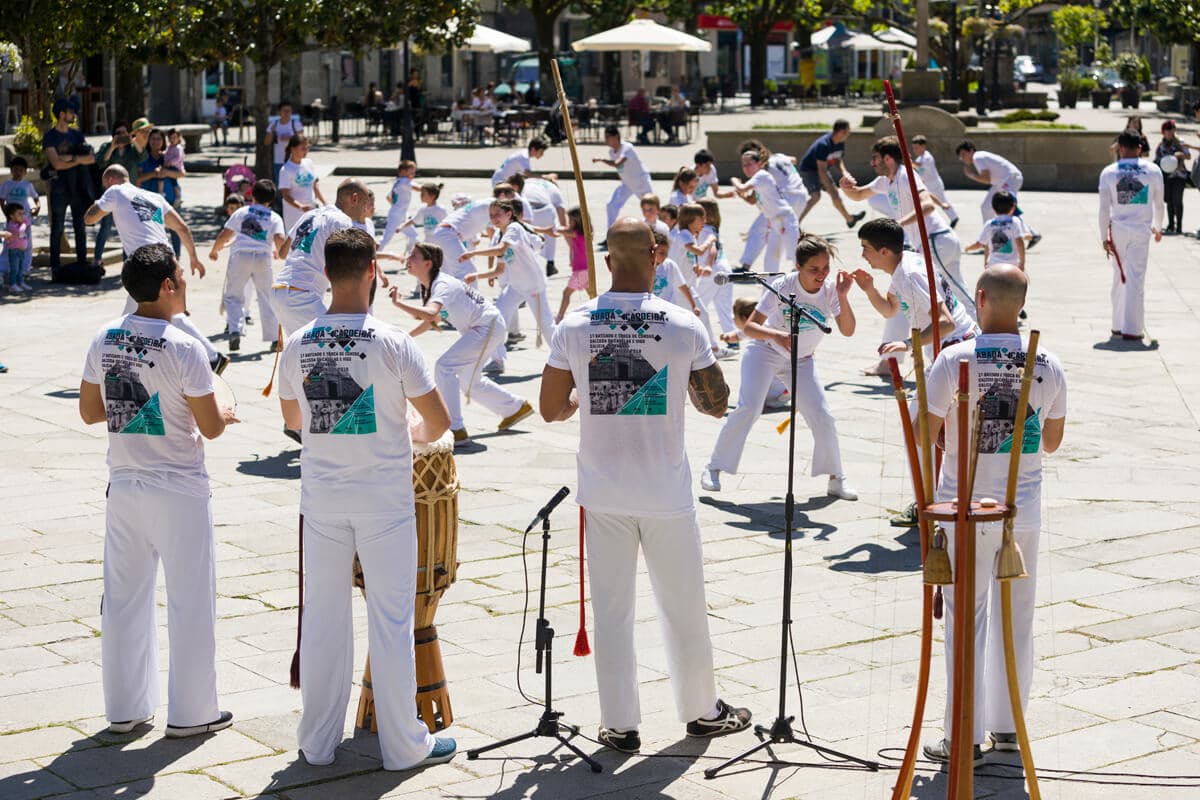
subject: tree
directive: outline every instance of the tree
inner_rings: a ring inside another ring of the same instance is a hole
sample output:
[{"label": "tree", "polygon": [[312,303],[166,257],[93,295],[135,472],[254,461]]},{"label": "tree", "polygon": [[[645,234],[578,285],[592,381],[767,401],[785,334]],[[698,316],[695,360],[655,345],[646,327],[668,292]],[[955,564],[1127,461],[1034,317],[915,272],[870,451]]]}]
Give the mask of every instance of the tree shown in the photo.
[{"label": "tree", "polygon": [[1093,42],[1099,31],[1108,25],[1104,12],[1091,7],[1067,5],[1055,10],[1051,17],[1051,24],[1060,45],[1078,48]]},{"label": "tree", "polygon": [[571,4],[571,0],[515,0],[511,5],[520,5],[529,9],[534,19],[535,27],[535,46],[537,50],[539,65],[539,86],[542,99],[549,104],[555,100],[556,90],[552,74],[551,61],[558,54],[554,44],[554,27],[558,18]]},{"label": "tree", "polygon": [[307,51],[327,49],[349,49],[357,53],[376,48],[390,48],[409,38],[426,49],[459,44],[472,34],[478,15],[478,5],[472,0],[395,0],[381,4],[358,0],[343,0],[337,3],[316,3],[304,0],[190,0],[188,13],[165,46],[166,56],[172,63],[197,67],[221,61],[249,60],[254,66],[254,120],[258,130],[255,171],[259,176],[270,177],[272,165],[271,149],[261,134],[269,113],[269,73],[272,68]]},{"label": "tree", "polygon": [[816,0],[722,0],[712,5],[713,11],[728,17],[740,27],[749,50],[750,60],[750,82],[751,106],[761,106],[765,99],[767,41],[770,33],[777,23],[790,20],[803,15],[804,9],[812,5],[819,5]]},{"label": "tree", "polygon": [[1115,0],[1111,7],[1112,18],[1119,23],[1150,34],[1163,44],[1187,45],[1191,48],[1190,60],[1192,76],[1179,76],[1192,84],[1200,76],[1196,71],[1197,59],[1200,59],[1200,17],[1194,8],[1174,0]]}]

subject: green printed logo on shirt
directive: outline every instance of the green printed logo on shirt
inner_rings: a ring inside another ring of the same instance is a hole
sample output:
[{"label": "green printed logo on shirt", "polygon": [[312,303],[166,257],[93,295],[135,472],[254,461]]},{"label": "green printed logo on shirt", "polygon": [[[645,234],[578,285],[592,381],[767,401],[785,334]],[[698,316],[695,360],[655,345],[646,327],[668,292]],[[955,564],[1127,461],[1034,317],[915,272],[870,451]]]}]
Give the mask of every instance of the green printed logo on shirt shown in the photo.
[{"label": "green printed logo on shirt", "polygon": [[638,389],[625,403],[616,414],[624,416],[656,416],[667,415],[667,405],[668,367],[664,367]]},{"label": "green printed logo on shirt", "polygon": [[159,394],[155,393],[139,410],[129,422],[119,431],[123,434],[142,434],[154,436],[165,436],[165,428],[159,404]]},{"label": "green printed logo on shirt", "polygon": [[358,435],[375,433],[377,429],[374,403],[373,398],[373,385],[366,388],[354,401],[329,432],[333,434],[341,434]]}]

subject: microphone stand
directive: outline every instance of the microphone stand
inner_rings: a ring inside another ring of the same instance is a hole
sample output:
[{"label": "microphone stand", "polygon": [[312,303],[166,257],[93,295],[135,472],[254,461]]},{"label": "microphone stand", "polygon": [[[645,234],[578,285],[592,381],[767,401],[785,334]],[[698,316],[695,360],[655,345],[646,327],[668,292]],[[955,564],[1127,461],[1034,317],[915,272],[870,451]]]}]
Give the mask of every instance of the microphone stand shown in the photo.
[{"label": "microphone stand", "polygon": [[780,674],[778,715],[771,727],[756,725],[753,732],[761,741],[749,749],[704,772],[706,778],[711,779],[724,769],[776,744],[796,744],[834,758],[857,763],[873,771],[880,770],[877,762],[850,755],[807,741],[796,738],[792,725],[795,716],[787,716],[787,689],[791,624],[791,605],[793,566],[793,534],[796,407],[795,387],[798,361],[797,350],[800,319],[804,317],[826,333],[832,331],[804,308],[796,303],[794,294],[784,295],[763,278],[756,276],[756,280],[790,309],[790,351],[791,385],[790,390],[787,489],[785,500],[785,530],[783,602],[781,619]]},{"label": "microphone stand", "polygon": [[483,753],[535,737],[549,737],[555,739],[589,765],[592,772],[598,773],[602,771],[601,765],[586,754],[561,733],[563,729],[574,735],[578,734],[578,727],[561,722],[564,712],[554,710],[552,706],[552,645],[554,633],[545,615],[547,562],[550,537],[550,511],[544,508],[540,515],[542,523],[542,545],[539,598],[539,614],[536,625],[535,647],[536,651],[536,672],[545,676],[544,699],[544,708],[536,727],[532,730],[467,752],[467,760],[475,760]]}]

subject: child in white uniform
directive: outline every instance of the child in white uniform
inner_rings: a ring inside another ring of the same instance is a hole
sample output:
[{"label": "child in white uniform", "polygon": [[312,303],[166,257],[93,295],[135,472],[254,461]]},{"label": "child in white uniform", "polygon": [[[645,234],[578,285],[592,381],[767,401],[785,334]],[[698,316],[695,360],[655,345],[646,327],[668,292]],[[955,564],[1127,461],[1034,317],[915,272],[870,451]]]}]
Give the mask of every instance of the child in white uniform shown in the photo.
[{"label": "child in white uniform", "polygon": [[658,231],[654,231],[655,248],[655,275],[652,292],[662,299],[689,310],[698,316],[702,314],[696,302],[689,283],[676,263],[668,257],[669,249],[668,237]]},{"label": "child in white uniform", "polygon": [[611,228],[618,217],[624,204],[632,197],[640,197],[653,191],[649,174],[632,144],[621,140],[619,128],[615,126],[607,126],[604,131],[605,143],[609,149],[607,158],[593,158],[593,163],[603,163],[616,169],[620,182],[606,205],[607,228]]},{"label": "child in white uniform", "polygon": [[319,183],[313,163],[308,157],[309,145],[307,138],[302,134],[295,134],[289,138],[286,147],[286,160],[280,169],[279,178],[279,191],[282,197],[283,223],[287,232],[291,231],[295,224],[303,214],[314,208],[317,201],[324,206],[326,202],[319,188]]},{"label": "child in white uniform", "polygon": [[[743,357],[738,406],[726,419],[700,483],[706,491],[721,491],[719,472],[736,473],[749,431],[760,415],[774,378],[791,381],[790,332],[791,311],[773,292],[765,290],[743,332],[751,341]],[[796,383],[792,386],[797,408],[814,435],[811,475],[828,475],[827,494],[844,499],[857,500],[857,494],[844,477],[835,421],[828,404],[826,394],[816,370],[813,354],[825,334],[808,319],[802,317],[799,321]],[[830,261],[835,252],[828,242],[812,234],[804,234],[796,248],[796,270],[774,280],[771,287],[784,296],[795,295],[797,303],[824,324],[833,318],[843,336],[853,335],[856,322],[847,294],[854,283],[849,273],[840,270],[836,279],[830,277]]]},{"label": "child in white uniform", "polygon": [[735,191],[744,199],[755,203],[766,220],[767,227],[766,250],[764,258],[764,272],[778,272],[782,258],[785,265],[789,265],[799,238],[799,223],[796,213],[783,197],[775,180],[765,168],[766,160],[760,151],[751,150],[742,154],[742,169],[748,180],[744,183],[736,179],[732,181]]},{"label": "child in white uniform", "polygon": [[[401,160],[398,167],[397,177],[388,195],[389,206],[385,231],[380,242],[380,249],[386,248],[392,238],[409,217],[409,211],[413,186],[413,181],[417,168],[416,163],[410,160]],[[408,242],[410,247],[414,239],[410,237]]]}]

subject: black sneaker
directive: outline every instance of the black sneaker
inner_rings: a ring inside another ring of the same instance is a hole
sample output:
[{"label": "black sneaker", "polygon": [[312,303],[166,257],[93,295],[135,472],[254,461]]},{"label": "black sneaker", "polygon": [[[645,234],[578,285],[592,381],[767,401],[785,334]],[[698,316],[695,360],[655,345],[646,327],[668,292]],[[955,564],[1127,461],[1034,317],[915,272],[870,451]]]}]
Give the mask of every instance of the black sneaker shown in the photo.
[{"label": "black sneaker", "polygon": [[1016,733],[992,732],[990,735],[992,743],[992,749],[999,752],[1019,752],[1019,745]]},{"label": "black sneaker", "polygon": [[215,721],[204,724],[181,727],[168,724],[165,729],[164,734],[167,738],[186,738],[216,732],[230,727],[233,719],[232,713],[224,710]]},{"label": "black sneaker", "polygon": [[218,352],[210,364],[213,372],[218,376],[222,374],[230,363],[230,359],[225,355]]},{"label": "black sneaker", "polygon": [[1028,315],[1026,311],[1023,308],[1019,313],[1019,319],[1022,320],[1026,320]]},{"label": "black sneaker", "polygon": [[291,429],[285,426],[283,430],[284,435],[296,442],[298,444],[302,444],[302,436],[300,430]]},{"label": "black sneaker", "polygon": [[851,219],[847,223],[847,228],[853,229],[866,215],[866,211],[861,211],[856,214],[852,215]]},{"label": "black sneaker", "polygon": [[688,723],[686,727],[686,734],[691,737],[713,737],[726,735],[742,731],[748,728],[751,722],[751,712],[745,708],[735,708],[728,705],[725,701],[718,699],[717,704],[719,713],[714,719],[701,718]]},{"label": "black sneaker", "polygon": [[1030,240],[1027,249],[1033,249],[1042,239],[1042,235],[1035,233]]},{"label": "black sneaker", "polygon": [[641,743],[639,734],[636,729],[622,732],[601,727],[598,738],[606,747],[625,753],[635,754],[639,752]]},{"label": "black sneaker", "polygon": [[916,504],[911,503],[902,511],[889,519],[890,525],[896,527],[911,527],[917,525],[919,521],[918,518]]},{"label": "black sneaker", "polygon": [[[927,759],[940,763],[948,763],[951,756],[951,744],[945,739],[941,739],[937,743],[924,745],[923,749],[923,753]],[[983,765],[984,761],[981,745],[973,745],[973,766],[976,767]]]},{"label": "black sneaker", "polygon": [[546,273],[547,277],[551,277],[559,273],[555,265],[554,260],[548,260],[546,263]]},{"label": "black sneaker", "polygon": [[954,219],[950,221],[950,226],[953,230],[957,225],[959,221],[959,217]]},{"label": "black sneaker", "polygon": [[247,314],[244,319],[246,325],[249,326],[255,325],[252,316],[248,315]]},{"label": "black sneaker", "polygon": [[731,270],[733,273],[740,274],[744,274],[750,272],[750,266],[745,264],[741,264],[741,265]]},{"label": "black sneaker", "polygon": [[607,251],[608,247],[607,240],[604,240],[597,245],[597,249],[601,251]]},{"label": "black sneaker", "polygon": [[236,352],[240,350],[241,338],[239,334],[234,334],[230,336],[228,348],[230,352]]}]

